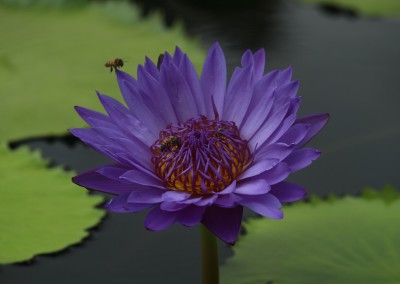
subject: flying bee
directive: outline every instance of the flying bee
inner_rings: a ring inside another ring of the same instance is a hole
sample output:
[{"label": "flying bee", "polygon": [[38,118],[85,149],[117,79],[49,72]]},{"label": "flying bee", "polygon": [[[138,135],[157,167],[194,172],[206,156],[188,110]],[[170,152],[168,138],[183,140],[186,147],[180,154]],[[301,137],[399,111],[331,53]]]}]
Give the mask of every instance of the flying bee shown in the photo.
[{"label": "flying bee", "polygon": [[162,141],[161,144],[160,148],[161,152],[170,151],[172,150],[173,151],[177,149],[181,146],[181,142],[179,138],[174,136],[170,136]]},{"label": "flying bee", "polygon": [[117,69],[123,66],[124,65],[124,61],[123,60],[119,58],[115,58],[115,59],[107,61],[105,64],[105,67],[110,67],[110,70],[112,73],[113,69]]}]

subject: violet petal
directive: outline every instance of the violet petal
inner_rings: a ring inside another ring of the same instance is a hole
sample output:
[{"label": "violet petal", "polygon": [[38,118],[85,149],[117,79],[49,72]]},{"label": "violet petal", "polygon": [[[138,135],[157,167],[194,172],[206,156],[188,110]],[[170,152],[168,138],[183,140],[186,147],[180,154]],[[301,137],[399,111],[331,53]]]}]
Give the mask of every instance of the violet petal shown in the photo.
[{"label": "violet petal", "polygon": [[187,227],[193,226],[197,224],[202,220],[206,207],[202,207],[193,205],[190,205],[190,206],[180,211],[178,217],[178,222]]},{"label": "violet petal", "polygon": [[307,134],[297,146],[300,147],[304,146],[309,141],[325,126],[329,119],[329,114],[327,113],[324,113],[320,114],[313,115],[307,116],[305,116],[297,118],[296,123],[310,124],[310,128]]},{"label": "violet petal", "polygon": [[158,178],[156,178],[138,170],[129,170],[124,173],[124,174],[120,176],[120,179],[131,182],[135,184],[139,184],[140,185],[153,187],[166,190],[165,186],[164,186],[162,181]]},{"label": "violet petal", "polygon": [[135,188],[131,185],[117,180],[110,179],[97,172],[103,167],[99,167],[101,168],[97,168],[90,170],[86,171],[72,178],[72,181],[77,184],[84,187],[112,194],[118,195],[122,195],[130,192]]},{"label": "violet petal", "polygon": [[223,52],[219,44],[215,43],[209,50],[206,57],[203,67],[201,75],[200,82],[204,96],[204,100],[206,104],[206,109],[207,113],[204,114],[212,118],[214,114],[212,110],[211,101],[212,96],[215,102],[216,107],[220,117],[223,115],[223,107],[226,88],[226,80],[227,75],[225,57]]},{"label": "violet petal", "polygon": [[263,195],[253,196],[249,195],[244,197],[237,202],[240,204],[263,216],[275,219],[279,219],[283,218],[283,212],[278,209],[281,208],[281,204],[278,198],[273,195],[269,193]]},{"label": "violet petal", "polygon": [[163,191],[165,190],[145,188],[147,189],[142,189],[134,190],[129,194],[128,198],[128,202],[133,203],[153,203],[151,204],[160,203],[162,200],[162,196],[165,191]]},{"label": "violet petal", "polygon": [[173,212],[164,211],[159,208],[160,207],[156,207],[151,211],[150,211],[145,220],[145,228],[151,231],[159,231],[165,229],[174,224],[177,220],[178,214],[179,211]]},{"label": "violet petal", "polygon": [[203,216],[202,223],[212,232],[219,238],[223,241],[229,244],[233,245],[236,241],[240,231],[241,224],[243,212],[243,206],[237,206],[233,208],[223,208],[212,206],[207,208]]},{"label": "violet petal", "polygon": [[285,159],[284,162],[287,163],[292,172],[297,171],[304,168],[308,166],[316,159],[320,156],[321,152],[312,148],[303,148],[305,149],[300,149],[296,150]]},{"label": "violet petal", "polygon": [[120,213],[134,213],[139,212],[145,210],[154,206],[154,204],[140,204],[128,203],[127,200],[127,196],[117,196],[119,197],[115,197],[112,199],[104,206],[108,211]]},{"label": "violet petal", "polygon": [[273,185],[271,190],[270,193],[274,195],[276,197],[282,202],[292,202],[297,201],[303,199],[306,195],[307,193],[305,189],[299,185],[288,182],[280,182],[280,183]]},{"label": "violet petal", "polygon": [[259,195],[264,194],[270,191],[270,186],[265,180],[261,179],[255,179],[253,180],[245,181],[241,183],[237,187],[235,191],[235,194],[246,195]]}]

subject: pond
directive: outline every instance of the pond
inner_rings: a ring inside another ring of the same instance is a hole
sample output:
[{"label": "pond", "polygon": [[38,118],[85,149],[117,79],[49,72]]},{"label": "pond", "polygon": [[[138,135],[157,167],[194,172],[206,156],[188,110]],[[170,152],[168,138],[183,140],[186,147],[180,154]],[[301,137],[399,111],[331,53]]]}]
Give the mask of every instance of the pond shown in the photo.
[{"label": "pond", "polygon": [[[294,71],[294,78],[300,80],[300,94],[303,98],[300,114],[328,112],[332,115],[327,127],[311,143],[322,152],[322,157],[306,170],[292,176],[291,180],[306,187],[309,192],[323,197],[333,193],[340,195],[349,194],[355,195],[368,186],[382,188],[386,183],[400,187],[400,177],[398,168],[400,132],[398,109],[400,102],[398,86],[400,59],[400,23],[398,19],[371,18],[355,14],[351,12],[300,4],[296,1],[286,0],[282,1],[248,1],[245,7],[235,6],[216,9],[206,3],[201,5],[195,1],[188,3],[161,3],[140,1],[144,12],[158,8],[165,12],[167,24],[177,20],[184,22],[186,31],[190,36],[198,39],[205,48],[215,41],[219,41],[225,52],[230,72],[240,61],[240,57],[245,49],[267,48],[267,70],[283,69],[291,65]],[[33,263],[2,266],[0,279],[3,284],[14,283],[176,283],[200,283],[200,253],[198,227],[188,229],[177,225],[158,233],[147,232],[143,227],[144,214],[109,214],[83,243],[56,254],[38,257]],[[107,162],[105,158],[88,149],[71,137],[54,137],[50,139],[39,139],[15,142],[12,146],[29,145],[32,149],[41,148],[44,156],[51,159],[54,165],[62,164],[79,172]],[[221,243],[222,264],[232,254],[230,248]]]}]

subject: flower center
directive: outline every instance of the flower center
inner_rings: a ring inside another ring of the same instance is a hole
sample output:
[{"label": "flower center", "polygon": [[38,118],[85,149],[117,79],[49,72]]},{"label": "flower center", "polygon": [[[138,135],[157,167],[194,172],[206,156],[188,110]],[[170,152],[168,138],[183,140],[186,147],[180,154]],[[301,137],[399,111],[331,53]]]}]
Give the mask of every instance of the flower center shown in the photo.
[{"label": "flower center", "polygon": [[251,161],[252,156],[248,147],[247,141],[240,138],[240,134],[234,122],[216,120],[210,120],[203,116],[192,118],[183,123],[175,125],[169,124],[166,129],[160,132],[159,139],[152,145],[151,149],[153,156],[151,161],[155,166],[155,171],[158,176],[166,182],[166,186],[174,190],[178,190],[196,194],[207,194],[213,192],[220,192],[234,181],[245,169]]}]

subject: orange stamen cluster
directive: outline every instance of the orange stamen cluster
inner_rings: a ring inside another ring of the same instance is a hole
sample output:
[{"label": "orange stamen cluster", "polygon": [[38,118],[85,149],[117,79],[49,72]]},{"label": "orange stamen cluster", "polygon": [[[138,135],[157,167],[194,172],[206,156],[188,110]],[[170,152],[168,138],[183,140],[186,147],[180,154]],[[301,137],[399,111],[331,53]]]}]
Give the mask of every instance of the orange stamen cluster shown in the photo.
[{"label": "orange stamen cluster", "polygon": [[200,195],[207,194],[214,192],[220,192],[233,182],[245,169],[251,161],[251,154],[246,141],[240,138],[240,134],[234,122],[214,120],[209,120],[205,116],[201,116],[176,125],[169,125],[167,128],[160,132],[159,139],[152,145],[151,150],[153,155],[152,162],[155,166],[155,171],[158,176],[165,181],[167,187],[172,189]]}]

